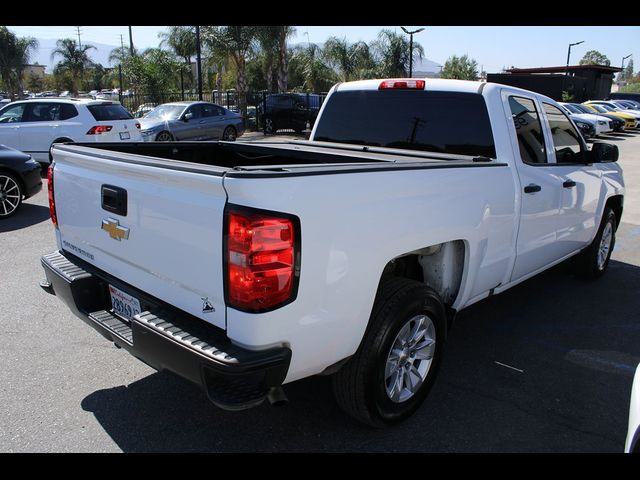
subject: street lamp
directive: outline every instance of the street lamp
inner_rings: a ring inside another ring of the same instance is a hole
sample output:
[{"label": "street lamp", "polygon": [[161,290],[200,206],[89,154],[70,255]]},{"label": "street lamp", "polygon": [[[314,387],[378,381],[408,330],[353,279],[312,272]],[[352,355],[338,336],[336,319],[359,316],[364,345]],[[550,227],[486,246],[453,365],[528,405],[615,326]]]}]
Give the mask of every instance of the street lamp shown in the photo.
[{"label": "street lamp", "polygon": [[568,51],[567,61],[566,68],[566,76],[568,76],[568,71],[570,58],[571,48],[573,46],[580,45],[578,44],[584,43],[584,41],[580,41],[580,42],[569,44]]},{"label": "street lamp", "polygon": [[401,28],[404,32],[410,36],[410,63],[409,78],[412,78],[412,72],[413,46],[413,35],[420,32],[424,30],[426,28],[421,28],[413,31],[409,31],[403,27],[401,25]]},{"label": "street lamp", "polygon": [[[632,54],[630,54],[622,58],[621,73],[621,77],[624,77],[624,63],[625,59],[626,59],[632,56]],[[620,83],[620,80],[619,81]]]}]

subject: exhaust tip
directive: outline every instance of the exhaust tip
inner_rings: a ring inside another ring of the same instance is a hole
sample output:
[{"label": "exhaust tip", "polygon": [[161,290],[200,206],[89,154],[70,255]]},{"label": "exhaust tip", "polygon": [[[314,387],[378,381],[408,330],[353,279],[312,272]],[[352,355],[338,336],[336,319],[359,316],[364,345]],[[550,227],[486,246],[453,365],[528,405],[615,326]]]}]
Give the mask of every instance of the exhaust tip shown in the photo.
[{"label": "exhaust tip", "polygon": [[288,399],[282,388],[283,387],[271,387],[268,392],[266,397],[271,405],[277,407],[284,406],[288,403]]}]

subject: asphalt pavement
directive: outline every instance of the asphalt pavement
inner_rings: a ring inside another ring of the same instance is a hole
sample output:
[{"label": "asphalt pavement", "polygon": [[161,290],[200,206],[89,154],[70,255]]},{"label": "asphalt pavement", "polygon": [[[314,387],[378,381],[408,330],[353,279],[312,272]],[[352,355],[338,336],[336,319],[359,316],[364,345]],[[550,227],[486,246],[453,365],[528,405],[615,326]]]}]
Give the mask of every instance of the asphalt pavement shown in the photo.
[{"label": "asphalt pavement", "polygon": [[108,342],[74,316],[57,298],[44,293],[37,284],[44,277],[39,257],[57,248],[48,210],[46,188],[24,204],[18,215],[0,223],[0,405],[0,452],[396,452],[622,452],[626,434],[631,383],[636,365],[640,360],[640,133],[612,135],[609,140],[619,146],[627,184],[625,211],[608,273],[595,283],[576,279],[564,263],[506,292],[471,306],[460,314],[450,336],[442,369],[427,401],[408,422],[379,432],[356,425],[336,407],[327,378],[315,377],[284,386],[291,403],[283,407],[263,406],[234,414],[214,408],[198,388],[170,374],[158,373]]}]

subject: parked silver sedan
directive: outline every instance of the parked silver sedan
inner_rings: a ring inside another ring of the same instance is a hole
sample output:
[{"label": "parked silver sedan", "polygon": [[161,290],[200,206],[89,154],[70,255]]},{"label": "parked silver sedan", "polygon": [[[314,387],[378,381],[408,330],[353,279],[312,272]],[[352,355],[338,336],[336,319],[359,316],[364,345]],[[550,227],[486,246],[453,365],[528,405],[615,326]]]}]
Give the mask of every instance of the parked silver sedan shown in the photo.
[{"label": "parked silver sedan", "polygon": [[226,109],[216,104],[204,102],[173,102],[159,105],[140,119],[141,131],[144,141],[219,140],[233,141],[245,132],[241,115]]}]

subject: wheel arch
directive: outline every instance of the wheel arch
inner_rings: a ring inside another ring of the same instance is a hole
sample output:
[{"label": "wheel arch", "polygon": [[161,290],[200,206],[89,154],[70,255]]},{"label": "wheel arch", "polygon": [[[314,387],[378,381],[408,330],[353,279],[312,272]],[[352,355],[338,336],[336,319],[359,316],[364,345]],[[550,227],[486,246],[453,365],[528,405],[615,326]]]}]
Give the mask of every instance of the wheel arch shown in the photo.
[{"label": "wheel arch", "polygon": [[605,204],[605,208],[608,207],[612,209],[616,217],[616,231],[620,224],[623,211],[623,205],[624,199],[623,195],[614,195],[607,199]]}]

